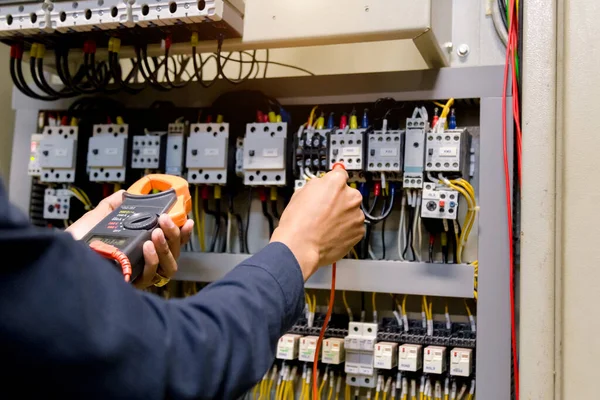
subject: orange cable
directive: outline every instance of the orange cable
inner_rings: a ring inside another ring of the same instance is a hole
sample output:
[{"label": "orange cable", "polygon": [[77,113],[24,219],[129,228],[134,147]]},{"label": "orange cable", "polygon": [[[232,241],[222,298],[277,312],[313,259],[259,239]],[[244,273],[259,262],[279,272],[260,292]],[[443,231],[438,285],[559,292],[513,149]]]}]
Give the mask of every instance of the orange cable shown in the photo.
[{"label": "orange cable", "polygon": [[120,264],[125,281],[129,282],[131,278],[132,270],[131,264],[129,258],[120,250],[114,246],[108,244],[100,241],[94,241],[90,244],[90,248],[105,258],[117,261]]},{"label": "orange cable", "polygon": [[331,285],[330,298],[328,308],[323,325],[321,329],[319,337],[316,346],[312,372],[313,376],[313,386],[312,390],[313,394],[312,399],[318,399],[318,387],[317,383],[318,363],[320,349],[324,338],[324,335],[332,313],[335,296],[336,267],[335,261],[332,265],[332,281]]}]

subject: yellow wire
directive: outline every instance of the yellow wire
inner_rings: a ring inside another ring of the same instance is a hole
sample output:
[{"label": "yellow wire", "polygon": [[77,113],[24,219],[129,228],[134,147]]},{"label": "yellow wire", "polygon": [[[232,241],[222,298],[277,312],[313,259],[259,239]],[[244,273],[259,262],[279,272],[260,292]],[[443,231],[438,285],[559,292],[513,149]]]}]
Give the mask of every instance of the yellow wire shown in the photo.
[{"label": "yellow wire", "polygon": [[310,312],[312,312],[312,304],[310,296],[305,292],[305,299],[308,306],[309,313]]},{"label": "yellow wire", "polygon": [[343,302],[346,309],[347,310],[349,310],[350,309],[349,304],[347,301],[346,295],[346,291],[344,291],[346,290],[342,291]]},{"label": "yellow wire", "polygon": [[346,384],[345,386],[344,399],[345,400],[352,400],[350,399],[351,395],[351,391],[350,386]]},{"label": "yellow wire", "polygon": [[428,320],[430,319],[429,313],[429,309],[427,303],[427,298],[426,296],[422,296],[422,307],[425,311],[427,321]]},{"label": "yellow wire", "polygon": [[466,300],[464,300],[464,304],[468,315],[470,317],[472,317],[472,313],[468,305]]},{"label": "yellow wire", "polygon": [[322,392],[324,388],[326,382],[325,379],[322,379],[320,386],[319,385],[318,398],[320,400],[322,397]]},{"label": "yellow wire", "polygon": [[308,127],[312,127],[313,123],[313,119],[316,111],[318,108],[318,106],[314,106],[312,110],[311,111],[307,125]]},{"label": "yellow wire", "polygon": [[116,192],[120,190],[121,190],[121,185],[119,183],[115,183],[114,186],[114,192]]},{"label": "yellow wire", "polygon": [[380,390],[376,390],[376,391],[375,395],[374,400],[379,400],[379,398]]},{"label": "yellow wire", "polygon": [[451,97],[443,107],[443,109],[441,113],[440,118],[446,118],[450,111],[450,109],[454,103],[454,99],[452,98]]},{"label": "yellow wire", "polygon": [[257,393],[259,386],[258,382],[254,387],[252,393],[252,398],[253,400],[257,400]]},{"label": "yellow wire", "polygon": [[433,320],[432,305],[432,301],[430,301],[429,304],[429,318],[432,322]]},{"label": "yellow wire", "polygon": [[463,179],[459,180],[447,181],[442,180],[441,182],[447,186],[457,191],[467,200],[468,208],[463,229],[457,243],[457,263],[462,263],[462,253],[464,245],[466,242],[475,221],[476,205],[476,201],[474,195],[474,191],[471,185]]},{"label": "yellow wire", "polygon": [[446,300],[445,307],[445,313],[448,314],[449,314],[449,309],[447,301]]},{"label": "yellow wire", "polygon": [[333,392],[333,387],[330,387],[327,398],[327,400],[332,400]]},{"label": "yellow wire", "polygon": [[196,184],[194,194],[194,218],[196,221],[195,225],[199,243],[202,252],[205,252],[204,227],[204,218],[200,219],[199,206],[199,192],[198,187]]},{"label": "yellow wire", "polygon": [[274,382],[274,379],[269,379],[269,382],[266,388],[266,390],[265,397],[266,395],[269,399],[271,397],[271,393]]},{"label": "yellow wire", "polygon": [[312,312],[315,313],[316,313],[317,304],[316,300],[316,296],[317,295],[313,294],[312,299],[312,303],[313,307]]},{"label": "yellow wire", "polygon": [[376,312],[377,309],[376,304],[376,292],[373,292],[372,295],[372,308],[373,312]]},{"label": "yellow wire", "polygon": [[276,400],[280,400],[280,390],[282,386],[280,381],[276,386],[275,397]]},{"label": "yellow wire", "polygon": [[403,315],[406,315],[406,307],[407,295],[404,295],[402,303],[402,311]]},{"label": "yellow wire", "polygon": [[443,108],[444,106],[445,108],[445,104],[439,103],[441,102],[433,101],[433,103],[439,107]]},{"label": "yellow wire", "polygon": [[359,258],[357,253],[355,249],[353,248],[352,247],[351,252],[354,257],[354,258],[358,260]]}]

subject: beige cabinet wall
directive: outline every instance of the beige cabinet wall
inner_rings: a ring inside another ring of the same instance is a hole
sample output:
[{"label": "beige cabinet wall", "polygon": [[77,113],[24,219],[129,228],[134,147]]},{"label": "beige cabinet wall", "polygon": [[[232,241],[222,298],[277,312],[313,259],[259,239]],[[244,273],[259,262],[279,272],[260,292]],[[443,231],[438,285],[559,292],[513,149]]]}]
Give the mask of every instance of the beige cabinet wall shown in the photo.
[{"label": "beige cabinet wall", "polygon": [[9,71],[9,47],[4,45],[0,45],[0,177],[6,185],[9,178],[9,174],[11,158],[13,134],[14,122],[14,113],[11,102],[12,98],[12,89],[13,87]]}]

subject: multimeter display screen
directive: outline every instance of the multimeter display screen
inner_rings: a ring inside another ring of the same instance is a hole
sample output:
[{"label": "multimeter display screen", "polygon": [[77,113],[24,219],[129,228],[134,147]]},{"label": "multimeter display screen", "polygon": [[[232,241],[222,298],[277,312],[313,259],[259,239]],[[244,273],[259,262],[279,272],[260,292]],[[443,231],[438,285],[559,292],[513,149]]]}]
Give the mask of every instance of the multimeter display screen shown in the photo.
[{"label": "multimeter display screen", "polygon": [[118,237],[112,236],[93,236],[88,240],[88,244],[96,240],[100,241],[113,246],[118,247],[122,247],[130,240],[127,238]]}]

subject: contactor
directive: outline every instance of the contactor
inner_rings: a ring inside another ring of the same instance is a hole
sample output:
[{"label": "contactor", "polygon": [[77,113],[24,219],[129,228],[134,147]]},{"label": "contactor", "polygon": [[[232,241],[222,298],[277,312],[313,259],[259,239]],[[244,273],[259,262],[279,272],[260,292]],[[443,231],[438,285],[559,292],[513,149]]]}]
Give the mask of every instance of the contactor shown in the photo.
[{"label": "contactor", "polygon": [[75,181],[77,146],[78,126],[46,126],[43,130],[42,135],[37,152],[37,158],[40,169],[40,181],[51,183],[71,183]]},{"label": "contactor", "polygon": [[279,122],[281,123],[252,123],[247,125],[243,148],[243,160],[244,184],[251,186],[285,186],[286,182],[286,177],[287,123]]},{"label": "contactor", "polygon": [[89,139],[88,152],[88,172],[90,181],[99,182],[124,182],[126,171],[126,154],[128,135],[128,124],[105,124],[105,125],[93,125],[93,136]]},{"label": "contactor", "polygon": [[186,167],[188,170],[187,175],[189,183],[204,184],[214,184],[225,185],[227,181],[229,140],[229,123],[198,123],[190,125],[190,135],[188,139],[187,148]]}]

